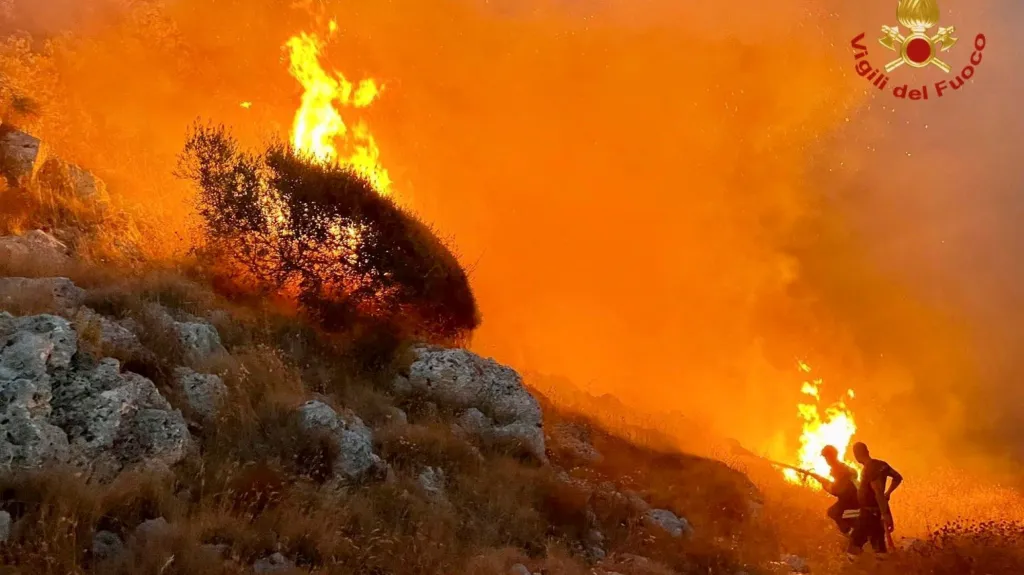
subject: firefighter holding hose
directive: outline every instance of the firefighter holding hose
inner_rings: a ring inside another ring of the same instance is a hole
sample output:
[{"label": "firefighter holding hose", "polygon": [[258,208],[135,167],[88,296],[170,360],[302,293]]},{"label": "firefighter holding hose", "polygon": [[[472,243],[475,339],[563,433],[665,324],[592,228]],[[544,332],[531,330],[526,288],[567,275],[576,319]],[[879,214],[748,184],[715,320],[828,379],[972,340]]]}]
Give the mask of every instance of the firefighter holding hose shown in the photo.
[{"label": "firefighter holding hose", "polygon": [[828,517],[833,520],[842,534],[847,536],[851,534],[856,524],[860,506],[856,481],[857,475],[854,469],[843,463],[839,457],[838,449],[833,446],[829,445],[823,448],[821,454],[830,467],[831,480],[816,474],[811,474],[822,486],[825,490],[837,498],[837,502],[830,507],[827,512]]}]

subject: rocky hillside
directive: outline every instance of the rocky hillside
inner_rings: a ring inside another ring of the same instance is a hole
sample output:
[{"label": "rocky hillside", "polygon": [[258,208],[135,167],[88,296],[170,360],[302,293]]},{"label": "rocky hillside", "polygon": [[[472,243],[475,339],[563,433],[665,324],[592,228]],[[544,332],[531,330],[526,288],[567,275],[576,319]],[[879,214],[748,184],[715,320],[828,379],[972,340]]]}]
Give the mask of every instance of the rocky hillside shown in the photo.
[{"label": "rocky hillside", "polygon": [[[197,283],[163,271],[129,280],[75,269],[62,244],[43,231],[0,239],[7,269],[29,270],[36,261],[63,261],[84,278],[7,276],[0,279],[0,454],[4,463],[0,558],[35,572],[263,572],[295,570],[338,573],[545,572],[664,573],[743,566],[727,538],[757,509],[757,493],[743,476],[709,460],[663,455],[658,465],[683,485],[717,475],[713,492],[693,493],[700,488],[649,490],[649,479],[620,469],[652,465],[651,454],[596,433],[585,420],[554,419],[545,426],[545,412],[514,370],[465,350],[409,345],[395,362],[365,370],[336,341],[314,341],[315,332],[221,302]],[[717,538],[717,550],[704,558],[680,552],[696,540],[704,547]]]},{"label": "rocky hillside", "polygon": [[755,575],[803,573],[894,575],[1017,574],[1024,565],[1024,528],[1012,523],[950,523],[923,540],[905,539],[889,562],[846,562],[841,541],[822,513],[829,500],[783,482],[772,468],[743,470],[681,450],[715,455],[714,439],[692,422],[647,422],[617,414],[626,408],[612,398],[591,398],[567,385],[546,383],[543,394],[529,388],[515,370],[464,349],[427,345],[351,315],[328,331],[285,300],[243,291],[192,257],[162,262],[146,256],[145,237],[89,172],[47,153],[46,146],[25,133],[0,130],[0,166],[7,187],[0,186],[0,573],[35,574],[312,573],[386,575]]}]

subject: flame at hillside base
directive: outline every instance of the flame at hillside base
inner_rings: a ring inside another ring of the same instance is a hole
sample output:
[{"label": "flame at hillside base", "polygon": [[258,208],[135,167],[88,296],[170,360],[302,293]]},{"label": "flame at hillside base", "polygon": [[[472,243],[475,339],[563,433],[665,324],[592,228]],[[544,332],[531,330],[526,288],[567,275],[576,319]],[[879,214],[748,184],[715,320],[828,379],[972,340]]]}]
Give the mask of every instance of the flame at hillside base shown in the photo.
[{"label": "flame at hillside base", "polygon": [[[296,151],[321,162],[336,163],[348,167],[367,180],[381,195],[391,195],[391,182],[388,172],[380,164],[378,146],[367,125],[359,120],[349,129],[335,105],[335,101],[343,107],[364,108],[373,103],[381,89],[374,79],[366,79],[354,84],[336,71],[333,77],[325,71],[320,62],[320,53],[323,45],[318,36],[302,33],[289,39],[285,45],[289,52],[290,72],[304,88],[301,104],[295,115],[292,130],[292,146]],[[331,21],[330,31],[334,32],[338,25]]]},{"label": "flame at hillside base", "polygon": [[[842,460],[855,469],[859,469],[844,458],[857,428],[853,415],[842,398],[825,408],[824,418],[819,410],[819,404],[821,400],[821,388],[823,382],[820,378],[803,382],[801,392],[809,397],[814,399],[814,403],[802,403],[798,405],[798,413],[804,423],[800,440],[800,448],[796,466],[826,477],[830,476],[830,467],[821,455],[822,449],[828,445],[834,446],[838,451]],[[782,471],[788,482],[802,484],[819,491],[822,487],[815,481],[806,481],[804,477],[792,470],[787,469]],[[810,373],[811,368],[802,361],[799,365],[803,373]],[[846,394],[851,400],[855,395],[851,388]]]}]

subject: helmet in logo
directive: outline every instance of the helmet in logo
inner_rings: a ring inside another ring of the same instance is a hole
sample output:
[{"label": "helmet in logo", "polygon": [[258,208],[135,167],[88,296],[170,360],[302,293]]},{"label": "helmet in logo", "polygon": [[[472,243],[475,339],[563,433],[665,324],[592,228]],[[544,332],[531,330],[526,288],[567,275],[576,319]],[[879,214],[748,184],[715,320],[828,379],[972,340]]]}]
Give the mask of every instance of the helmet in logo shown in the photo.
[{"label": "helmet in logo", "polygon": [[949,74],[951,68],[938,57],[938,53],[948,51],[958,41],[953,35],[955,27],[939,27],[935,35],[929,36],[927,32],[938,24],[940,16],[937,0],[899,0],[897,8],[897,21],[911,32],[908,36],[903,36],[898,26],[882,26],[883,35],[879,40],[880,44],[889,49],[898,52],[900,57],[885,66],[885,71],[889,72],[905,64],[917,68],[923,68],[932,64]]}]

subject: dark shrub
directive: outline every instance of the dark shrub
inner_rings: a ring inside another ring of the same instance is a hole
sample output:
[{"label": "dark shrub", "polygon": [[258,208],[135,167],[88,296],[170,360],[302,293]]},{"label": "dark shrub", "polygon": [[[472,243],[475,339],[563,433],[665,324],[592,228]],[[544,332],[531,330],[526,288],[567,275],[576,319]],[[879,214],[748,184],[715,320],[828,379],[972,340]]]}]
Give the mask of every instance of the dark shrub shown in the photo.
[{"label": "dark shrub", "polygon": [[328,330],[351,325],[357,315],[381,318],[399,324],[412,335],[448,340],[466,334],[479,324],[478,312],[466,273],[449,250],[428,227],[375,190],[370,183],[352,171],[338,165],[321,163],[299,156],[288,146],[273,143],[261,154],[244,151],[223,127],[195,126],[180,157],[179,175],[193,181],[199,189],[198,206],[209,241],[205,253],[251,275],[257,281],[287,293]]}]

